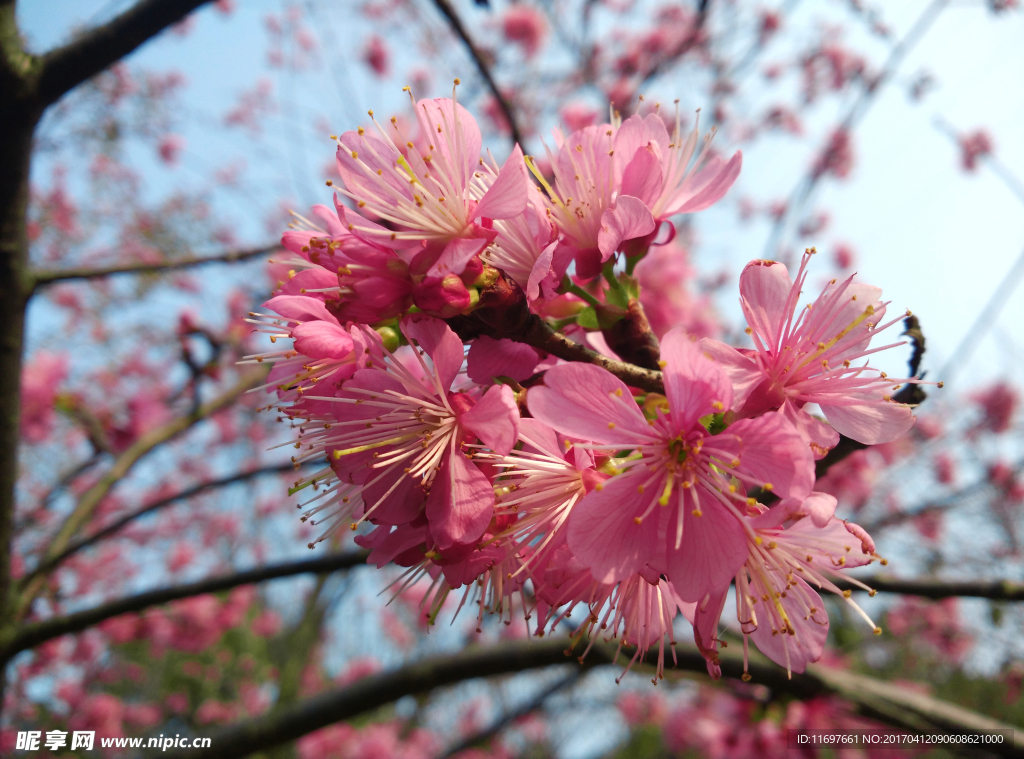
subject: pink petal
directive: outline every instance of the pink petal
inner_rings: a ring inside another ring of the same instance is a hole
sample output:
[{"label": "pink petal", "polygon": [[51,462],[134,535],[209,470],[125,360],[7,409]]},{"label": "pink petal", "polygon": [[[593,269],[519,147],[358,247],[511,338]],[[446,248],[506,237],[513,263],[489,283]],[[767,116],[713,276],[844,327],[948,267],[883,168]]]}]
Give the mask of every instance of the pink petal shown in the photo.
[{"label": "pink petal", "polygon": [[354,542],[361,547],[373,549],[367,562],[381,568],[391,562],[400,554],[408,550],[424,544],[427,537],[427,530],[423,527],[411,527],[404,524],[393,531],[391,525],[383,524],[367,535],[358,535],[354,538]]},{"label": "pink petal", "polygon": [[479,384],[491,384],[498,376],[506,376],[518,382],[526,379],[532,375],[540,359],[535,349],[525,344],[506,339],[496,340],[487,336],[481,336],[472,342],[467,356],[467,373],[470,379]]},{"label": "pink petal", "polygon": [[721,677],[721,669],[718,657],[718,629],[720,620],[728,594],[728,588],[696,603],[692,621],[695,643],[698,649],[705,659],[709,675],[716,680]]},{"label": "pink petal", "polygon": [[[400,465],[392,473],[363,488],[362,495],[366,510],[374,507],[368,517],[380,523],[398,525],[410,522],[417,517],[424,502],[425,495],[416,478],[405,475]],[[367,464],[372,462],[368,459]]]},{"label": "pink petal", "polygon": [[661,355],[666,364],[663,373],[666,394],[673,423],[680,430],[690,429],[699,418],[711,413],[727,410],[732,407],[732,389],[725,372],[710,354],[705,353],[682,328],[675,328],[665,335],[661,343]]},{"label": "pink petal", "polygon": [[529,182],[521,148],[517,143],[494,182],[481,199],[471,219],[508,219],[518,216],[526,210]]},{"label": "pink petal", "polygon": [[[616,131],[614,141],[616,178],[621,181],[625,166],[632,161],[638,150],[653,143],[658,150],[661,157],[668,155],[670,139],[664,123],[657,114],[649,114],[645,119],[636,114],[622,123],[621,127]],[[633,194],[623,190],[622,194]]]},{"label": "pink petal", "polygon": [[740,460],[740,470],[762,482],[771,484],[773,492],[781,497],[806,498],[810,493],[815,480],[814,460],[810,449],[801,435],[788,421],[782,412],[770,412],[753,419],[742,419],[731,424],[724,433],[711,439],[718,443],[725,444],[730,436],[736,436],[741,441],[735,453]]},{"label": "pink petal", "polygon": [[912,428],[916,421],[909,406],[889,401],[885,401],[880,397],[872,397],[866,394],[859,394],[864,402],[845,405],[828,405],[819,401],[822,411],[837,432],[867,445],[874,445],[892,441],[902,436]]},{"label": "pink petal", "polygon": [[848,569],[866,565],[873,561],[874,543],[861,526],[832,517],[823,528],[806,519],[795,522],[785,531],[784,535],[802,537],[804,544],[814,546],[810,551],[814,556],[814,563],[821,563],[825,566],[837,567],[842,559],[844,568]]},{"label": "pink petal", "polygon": [[395,249],[413,249],[413,253],[418,253],[422,246],[419,240],[397,238],[394,231],[365,218],[345,207],[336,192],[334,198],[335,207],[343,225],[347,231],[356,237],[375,245],[383,245]]},{"label": "pink petal", "polygon": [[528,389],[527,402],[531,414],[553,428],[570,436],[599,443],[619,443],[649,441],[653,436],[650,427],[625,384],[604,369],[589,364],[569,363],[553,367],[545,372],[545,386],[536,386]]},{"label": "pink petal", "polygon": [[312,207],[313,214],[323,220],[327,226],[329,235],[333,237],[339,237],[345,234],[345,229],[336,211],[323,204],[317,204]]},{"label": "pink petal", "polygon": [[[412,201],[412,194],[408,182],[395,174],[393,164],[401,156],[394,148],[374,133],[366,131],[362,134],[350,130],[341,136],[336,152],[336,164],[346,190],[354,195],[356,201],[366,201],[388,208],[397,206],[392,192]],[[368,172],[363,165],[370,167]],[[353,151],[358,157],[352,157]]]},{"label": "pink petal", "polygon": [[686,509],[681,547],[675,550],[675,529],[669,529],[667,558],[669,579],[683,601],[700,601],[708,594],[716,594],[724,591],[746,560],[748,551],[745,533],[738,519],[727,511],[700,485],[696,485],[700,497],[701,517],[693,516],[693,501],[688,492],[679,507]]},{"label": "pink petal", "polygon": [[309,293],[303,292],[308,289],[338,288],[339,284],[337,273],[318,267],[313,269],[307,269],[299,272],[284,282],[277,292],[278,295],[305,295],[325,302],[331,295],[336,302],[340,294],[336,291],[332,293],[321,292]]},{"label": "pink petal", "polygon": [[563,458],[564,450],[560,445],[555,431],[547,425],[536,419],[528,417],[524,417],[519,420],[519,432],[520,440],[528,447],[556,458]]},{"label": "pink petal", "polygon": [[430,141],[444,158],[443,162],[435,158],[432,164],[435,171],[444,171],[460,190],[469,186],[473,173],[478,167],[482,142],[480,130],[473,116],[462,106],[447,98],[430,100],[419,100],[416,104],[417,119],[423,135],[430,135]]},{"label": "pink petal", "polygon": [[552,273],[554,253],[559,244],[557,241],[549,244],[539,255],[530,273],[526,289],[526,293],[528,301],[533,301],[540,297],[540,291],[541,283]]},{"label": "pink petal", "polygon": [[350,334],[336,323],[324,321],[300,323],[292,331],[295,349],[301,353],[316,359],[343,359],[353,354],[354,344]]},{"label": "pink petal", "polygon": [[809,516],[813,524],[818,527],[825,527],[833,517],[837,504],[837,499],[830,494],[819,492],[812,492],[806,499],[792,498],[787,498],[760,515],[749,521],[752,526],[760,529],[768,529],[779,527],[788,521],[797,521]]},{"label": "pink petal", "polygon": [[729,190],[739,175],[742,167],[742,151],[737,151],[729,161],[723,165],[720,159],[716,159],[715,163],[702,169],[692,178],[693,187],[698,190],[677,209],[666,210],[666,215],[674,215],[678,213],[693,213],[708,208],[722,198]]},{"label": "pink petal", "polygon": [[620,195],[616,201],[614,208],[604,210],[601,219],[601,229],[598,236],[598,244],[602,261],[607,261],[615,252],[622,242],[649,234],[654,231],[655,222],[650,210],[642,200],[628,195]]},{"label": "pink petal", "polygon": [[[758,627],[750,636],[762,653],[778,664],[796,673],[804,673],[807,663],[816,661],[821,657],[829,628],[829,622],[820,595],[804,581],[797,576],[798,589],[790,590],[786,599],[780,599],[795,632],[793,636],[782,630],[773,631],[766,609],[758,609]],[[805,621],[807,614],[802,605],[795,602],[795,598],[804,594],[807,598],[807,603],[818,610]]]},{"label": "pink petal", "polygon": [[755,260],[746,265],[740,277],[741,302],[748,324],[759,337],[767,343],[765,347],[769,350],[776,351],[779,345],[779,339],[790,311],[796,304],[787,305],[793,285],[787,269],[783,264],[769,261]]},{"label": "pink petal", "polygon": [[473,543],[482,536],[493,515],[494,495],[491,483],[487,476],[460,451],[456,450],[445,457],[441,470],[437,473],[426,502],[426,512],[431,534],[440,549],[447,549],[456,543],[463,544]]},{"label": "pink petal", "polygon": [[489,242],[486,238],[457,238],[448,242],[440,256],[427,273],[427,277],[443,277],[447,274],[461,275],[469,261],[483,250]]},{"label": "pink petal", "polygon": [[622,182],[620,190],[621,195],[636,197],[645,203],[648,207],[652,207],[662,191],[663,175],[661,160],[650,146],[642,146],[636,153],[623,172]]},{"label": "pink petal", "polygon": [[805,409],[799,409],[791,402],[787,402],[782,409],[787,418],[807,442],[815,459],[820,459],[839,442],[839,433],[828,424],[812,416]]},{"label": "pink petal", "polygon": [[475,405],[459,417],[459,424],[477,436],[486,445],[499,455],[507,455],[517,442],[520,416],[514,393],[508,385],[493,385]]},{"label": "pink petal", "polygon": [[263,306],[272,310],[287,319],[299,322],[324,321],[329,323],[338,324],[338,320],[328,312],[323,301],[310,296],[296,295],[283,295],[272,298],[264,303]]},{"label": "pink petal", "polygon": [[570,514],[568,526],[568,544],[577,558],[589,568],[595,580],[604,583],[616,582],[627,578],[640,570],[654,551],[658,532],[658,512],[653,513],[639,524],[634,521],[644,510],[651,496],[640,498],[636,486],[647,477],[641,472],[632,471],[603,482],[600,490],[595,489],[586,495]]},{"label": "pink petal", "polygon": [[732,403],[732,408],[737,409],[741,408],[750,392],[764,379],[765,375],[759,368],[755,360],[727,344],[708,338],[702,338],[698,343],[698,347],[705,353],[711,355],[725,373],[732,387],[733,398]]},{"label": "pink petal", "polygon": [[463,343],[444,321],[429,316],[419,315],[411,315],[402,320],[401,327],[406,337],[415,341],[425,350],[432,360],[440,381],[442,391],[448,392],[463,363]]}]

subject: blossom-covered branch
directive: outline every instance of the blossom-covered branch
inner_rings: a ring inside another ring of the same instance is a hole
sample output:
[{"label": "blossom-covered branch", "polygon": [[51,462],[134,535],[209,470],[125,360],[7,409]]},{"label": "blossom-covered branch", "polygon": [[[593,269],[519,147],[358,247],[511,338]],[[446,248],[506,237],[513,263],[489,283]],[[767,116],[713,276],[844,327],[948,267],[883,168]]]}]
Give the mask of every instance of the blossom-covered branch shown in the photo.
[{"label": "blossom-covered branch", "polygon": [[121,517],[90,535],[69,543],[65,549],[42,562],[30,572],[20,578],[19,582],[23,587],[38,575],[49,572],[68,558],[81,550],[109,537],[141,517],[151,514],[173,504],[207,492],[269,474],[278,474],[296,471],[293,464],[282,464],[263,467],[245,472],[241,472],[199,484],[159,499]]},{"label": "blossom-covered branch", "polygon": [[[81,528],[86,524],[100,504],[114,486],[127,475],[139,460],[159,446],[170,441],[199,422],[228,407],[267,375],[261,368],[244,373],[237,382],[215,398],[201,405],[193,411],[156,428],[141,437],[118,457],[111,468],[93,485],[80,496],[73,510],[66,518],[48,546],[40,563],[46,563],[64,551]],[[19,617],[25,613],[42,586],[42,579],[38,576],[22,588],[17,609]]]},{"label": "blossom-covered branch", "polygon": [[272,565],[210,578],[192,583],[163,588],[112,601],[94,608],[47,620],[24,625],[0,651],[0,660],[5,661],[18,652],[38,645],[54,638],[84,630],[114,617],[189,597],[218,592],[241,586],[302,574],[335,572],[366,564],[368,552],[357,550],[350,552],[312,559]]},{"label": "blossom-covered branch", "polygon": [[[461,681],[566,664],[567,655],[580,656],[586,644],[547,639],[530,643],[517,641],[464,651],[458,654],[438,656],[412,663],[399,669],[366,677],[351,685],[233,725],[212,734],[210,749],[172,754],[167,757],[217,757],[221,759],[237,759],[293,740],[322,727],[363,714],[406,696],[420,694]],[[819,666],[788,679],[781,670],[754,658],[747,670],[753,681],[768,686],[774,693],[805,698],[832,693],[850,701],[856,710],[904,730],[984,734],[1013,728],[952,704],[865,676]],[[676,653],[676,670],[699,673],[704,670],[704,659],[698,650],[681,646]],[[596,643],[590,650],[584,666],[611,663],[617,658],[614,644]],[[737,679],[745,672],[742,655],[722,652],[723,675]],[[1004,744],[1002,756],[1024,757],[1024,741]]]},{"label": "blossom-covered branch", "polygon": [[58,270],[36,270],[32,275],[35,289],[61,281],[97,279],[123,274],[147,274],[184,269],[213,264],[235,263],[255,258],[280,250],[280,245],[267,245],[231,251],[214,256],[192,256],[160,262],[137,262],[92,268],[87,267]]}]

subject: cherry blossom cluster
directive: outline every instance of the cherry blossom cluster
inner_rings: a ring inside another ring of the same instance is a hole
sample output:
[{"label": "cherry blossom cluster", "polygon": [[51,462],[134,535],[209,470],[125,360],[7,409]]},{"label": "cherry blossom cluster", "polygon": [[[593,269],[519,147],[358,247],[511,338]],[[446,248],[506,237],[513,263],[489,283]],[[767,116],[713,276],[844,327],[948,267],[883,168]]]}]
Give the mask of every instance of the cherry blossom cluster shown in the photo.
[{"label": "cherry blossom cluster", "polygon": [[[454,98],[414,101],[416,131],[407,133],[398,117],[336,137],[339,179],[332,208],[318,206],[283,236],[283,246],[296,255],[275,295],[253,320],[277,348],[249,359],[274,364],[265,387],[297,430],[295,466],[322,462],[294,486],[305,519],[322,530],[310,547],[349,526],[374,565],[405,567],[399,591],[426,578],[425,613],[433,620],[451,591],[504,618],[520,609],[541,636],[583,611],[573,635],[610,638],[635,649],[634,662],[657,645],[660,676],[677,614],[689,620],[711,676],[719,676],[719,623],[732,587],[745,657],[749,638],[770,658],[797,673],[822,654],[829,623],[818,590],[836,592],[877,632],[881,631],[834,582],[842,571],[880,559],[867,532],[834,516],[836,498],[815,489],[815,464],[845,437],[869,445],[895,440],[915,424],[910,406],[893,397],[904,382],[869,366],[867,356],[893,346],[869,346],[872,337],[904,317],[888,320],[880,289],[848,279],[829,281],[811,303],[801,303],[813,250],[805,254],[794,279],[784,264],[756,259],[744,268],[738,285],[750,343],[739,349],[675,326],[656,339],[642,310],[634,267],[651,250],[675,238],[674,217],[704,210],[724,197],[740,172],[741,154],[725,159],[712,149],[712,137],[667,121],[659,109],[564,134],[557,130],[545,160],[525,157],[518,144],[503,165],[483,154],[478,124]],[[605,362],[564,361],[536,336],[550,334],[581,346],[572,358],[605,356]],[[663,393],[636,379],[645,369],[663,382]]]}]

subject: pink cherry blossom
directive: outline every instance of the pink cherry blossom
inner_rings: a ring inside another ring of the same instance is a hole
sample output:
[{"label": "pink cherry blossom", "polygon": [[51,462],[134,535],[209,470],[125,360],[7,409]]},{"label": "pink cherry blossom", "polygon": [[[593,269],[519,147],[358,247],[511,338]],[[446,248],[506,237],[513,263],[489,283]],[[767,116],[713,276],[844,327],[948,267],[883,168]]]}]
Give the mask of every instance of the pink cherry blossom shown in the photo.
[{"label": "pink cherry blossom", "polygon": [[559,280],[573,258],[576,262],[578,276],[589,279],[600,273],[601,265],[610,259],[623,241],[647,235],[655,230],[655,223],[649,209],[640,199],[620,192],[612,158],[615,149],[614,128],[607,123],[583,128],[565,137],[557,130],[558,154],[549,156],[555,175],[554,187],[538,175],[550,199],[551,214],[563,237],[554,253],[553,266]]},{"label": "pink cherry blossom", "polygon": [[[748,554],[743,566],[735,576],[737,612],[744,639],[744,657],[746,662],[748,637],[763,653],[792,672],[803,672],[808,662],[816,661],[822,653],[828,628],[828,618],[816,589],[825,589],[842,597],[876,634],[880,631],[863,610],[836,586],[832,579],[840,576],[840,570],[866,565],[879,558],[872,540],[862,528],[830,516],[836,500],[831,499],[830,509],[807,520],[784,502],[744,522]],[[726,586],[697,606],[694,623],[695,641],[708,662],[709,673],[719,677],[717,627],[725,602]],[[785,522],[792,522],[786,530],[782,527]]]},{"label": "pink cherry blossom", "polygon": [[[343,211],[346,229],[368,241],[403,248],[427,246],[418,255],[426,258],[427,276],[442,277],[447,273],[461,274],[466,263],[493,241],[495,234],[489,227],[492,220],[513,218],[526,208],[528,179],[521,149],[517,145],[503,167],[496,172],[480,159],[481,135],[474,118],[453,99],[421,100],[414,103],[421,142],[420,146],[404,137],[395,118],[387,130],[374,120],[379,136],[361,129],[340,136],[336,161],[345,187],[339,191],[353,200],[366,218]],[[398,232],[376,224],[370,218],[378,218],[396,225]],[[493,174],[487,182],[483,178],[489,172]]]},{"label": "pink cherry blossom", "polygon": [[22,390],[21,433],[28,442],[38,443],[46,439],[52,428],[54,417],[54,404],[56,400],[58,386],[67,378],[69,363],[66,356],[43,351],[39,351],[27,362],[22,371],[21,386]]},{"label": "pink cherry blossom", "polygon": [[733,185],[742,168],[742,154],[739,150],[727,161],[710,152],[715,130],[706,134],[699,150],[699,112],[692,130],[684,137],[677,111],[675,129],[670,137],[661,116],[653,114],[643,117],[635,114],[624,122],[615,135],[615,173],[621,180],[621,194],[637,197],[646,204],[656,221],[661,222],[679,213],[691,213],[706,209],[721,199]]},{"label": "pink cherry blossom", "polygon": [[530,58],[539,50],[548,29],[543,14],[539,8],[525,4],[511,6],[505,13],[501,21],[503,34],[506,39],[521,46],[525,55]]},{"label": "pink cherry blossom", "polygon": [[[328,427],[303,437],[304,457],[317,458],[328,453],[332,467],[303,481],[328,488],[313,501],[332,496],[306,512],[307,518],[329,508],[335,527],[342,519],[361,510],[357,523],[369,519],[396,526],[413,521],[423,509],[433,542],[441,549],[471,544],[481,536],[492,519],[494,494],[487,476],[467,457],[464,446],[479,439],[490,449],[504,455],[516,444],[519,415],[510,387],[497,385],[476,396],[452,389],[463,360],[462,344],[448,326],[437,319],[423,317],[403,319],[401,330],[415,348],[409,368],[384,347],[384,360],[368,361],[367,368],[356,373],[335,396],[308,396],[329,409],[316,418]],[[432,360],[429,366],[424,359],[424,353]]]},{"label": "pink cherry blossom", "polygon": [[870,445],[892,441],[905,433],[915,424],[910,407],[892,398],[900,383],[917,380],[894,380],[866,363],[854,366],[854,361],[902,343],[869,349],[871,338],[904,317],[879,325],[887,310],[879,288],[853,282],[853,275],[842,281],[830,280],[816,300],[798,311],[799,299],[806,282],[807,268],[813,249],[804,254],[795,283],[783,263],[754,260],[745,267],[740,280],[741,303],[756,350],[742,353],[721,343],[705,341],[705,348],[728,365],[737,392],[733,402],[741,415],[750,416],[791,403],[794,422],[806,426],[805,435],[819,456],[839,439],[805,412],[794,413],[809,403],[817,403],[836,432]]},{"label": "pink cherry blossom", "polygon": [[622,473],[594,487],[570,516],[568,539],[571,550],[603,583],[621,580],[648,567],[657,574],[666,574],[683,601],[697,601],[725,586],[746,559],[745,539],[741,519],[746,513],[745,487],[768,487],[784,497],[806,497],[813,481],[812,457],[799,434],[781,413],[741,420],[714,435],[706,424],[732,404],[732,388],[724,370],[682,331],[669,332],[662,344],[667,402],[657,408],[655,418],[647,420],[623,382],[596,366],[567,364],[547,370],[544,387],[532,388],[527,401],[532,415],[563,433],[592,442],[593,449],[610,453],[630,448],[638,454],[614,464]]}]

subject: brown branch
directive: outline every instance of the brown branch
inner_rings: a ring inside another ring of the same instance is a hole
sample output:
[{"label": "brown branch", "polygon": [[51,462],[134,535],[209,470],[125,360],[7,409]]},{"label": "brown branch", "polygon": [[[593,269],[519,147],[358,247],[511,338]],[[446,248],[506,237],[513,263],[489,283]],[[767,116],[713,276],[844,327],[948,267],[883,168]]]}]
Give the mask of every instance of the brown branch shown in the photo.
[{"label": "brown branch", "polygon": [[512,108],[511,104],[500,90],[492,75],[489,66],[478,49],[459,15],[449,0],[434,0],[434,4],[445,17],[453,30],[462,41],[499,106],[509,126],[512,143],[522,145],[522,135]]},{"label": "brown branch", "polygon": [[[66,519],[50,544],[42,560],[45,563],[66,549],[71,540],[88,521],[96,509],[114,486],[127,475],[137,462],[156,447],[168,442],[201,421],[231,405],[243,394],[264,379],[268,369],[262,368],[245,374],[234,385],[212,400],[200,406],[194,411],[159,427],[142,436],[118,457],[111,468],[94,485],[81,495],[73,511]],[[26,585],[17,603],[16,618],[23,615],[42,586],[42,578],[38,577]]]},{"label": "brown branch", "polygon": [[574,668],[572,672],[539,692],[535,697],[522,706],[506,713],[490,725],[458,742],[441,754],[437,759],[450,759],[463,752],[483,744],[500,733],[508,726],[514,722],[529,715],[542,708],[547,700],[559,692],[575,684],[581,678],[582,668]]},{"label": "brown branch", "polygon": [[83,549],[118,532],[133,521],[180,501],[185,500],[209,491],[258,477],[262,475],[295,471],[295,466],[291,463],[263,467],[245,472],[236,473],[222,478],[201,483],[156,501],[125,515],[89,536],[72,542],[61,552],[42,562],[34,569],[19,580],[22,587],[37,576],[48,572],[71,556]]},{"label": "brown branch", "polygon": [[[458,654],[430,657],[393,671],[372,675],[342,689],[327,692],[272,713],[232,724],[212,734],[210,749],[168,753],[167,757],[235,759],[294,740],[323,727],[369,712],[405,696],[423,693],[468,680],[560,665],[579,666],[565,655],[581,655],[587,641],[580,641],[568,652],[565,640],[514,641],[465,651]],[[892,684],[849,672],[814,665],[807,673],[787,679],[786,670],[755,655],[748,668],[755,682],[769,686],[775,693],[805,698],[834,693],[850,702],[855,711],[903,730],[985,734],[1014,728],[968,710]],[[677,670],[706,673],[704,658],[692,647],[676,648]],[[742,653],[724,650],[720,656],[724,677],[739,678],[743,672]],[[615,646],[597,642],[587,655],[586,666],[611,663],[615,657]],[[1001,756],[1024,757],[1024,737],[1014,737],[1002,745],[985,745]]]},{"label": "brown branch", "polygon": [[514,340],[525,343],[564,360],[590,363],[601,367],[618,377],[631,386],[654,392],[664,393],[664,386],[661,372],[642,368],[628,363],[608,358],[601,354],[571,340],[562,334],[554,331],[548,324],[535,315],[520,336],[508,336]]},{"label": "brown branch", "polygon": [[[953,581],[933,579],[904,579],[884,577],[875,575],[857,578],[878,592],[916,596],[933,599],[941,599],[957,597],[970,597],[1004,601],[1024,601],[1024,583],[1004,580],[984,581]],[[835,583],[840,589],[856,591],[862,590],[850,581],[836,580]]]},{"label": "brown branch", "polygon": [[182,20],[191,12],[210,0],[140,0],[139,2],[104,25],[93,28],[69,44],[51,51],[42,57],[35,89],[36,95],[43,106],[51,104],[73,88],[89,79],[126,56],[168,27]]},{"label": "brown branch", "polygon": [[138,612],[150,607],[190,597],[223,591],[236,587],[300,574],[333,572],[349,569],[366,563],[368,551],[353,551],[320,558],[272,565],[205,579],[197,582],[154,590],[121,599],[90,609],[60,617],[24,625],[0,652],[0,661],[6,661],[15,654],[55,638],[87,629],[109,619],[128,613]]},{"label": "brown branch", "polygon": [[137,262],[93,268],[86,267],[60,270],[37,270],[32,275],[34,288],[42,287],[58,282],[72,280],[88,280],[123,274],[143,274],[170,271],[206,265],[240,262],[280,250],[280,246],[276,244],[227,252],[216,256],[195,256],[155,263]]}]

